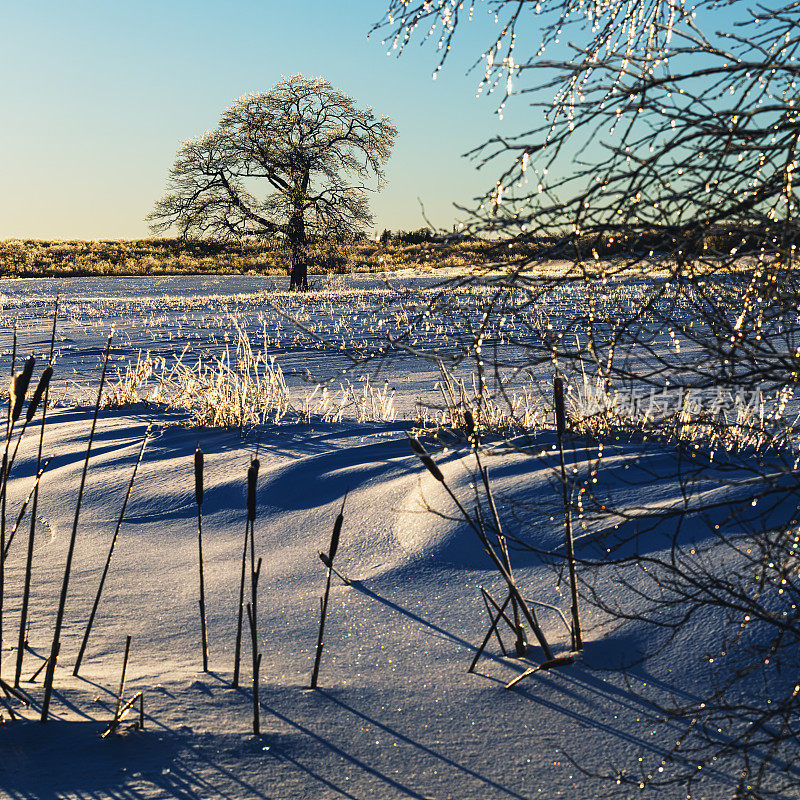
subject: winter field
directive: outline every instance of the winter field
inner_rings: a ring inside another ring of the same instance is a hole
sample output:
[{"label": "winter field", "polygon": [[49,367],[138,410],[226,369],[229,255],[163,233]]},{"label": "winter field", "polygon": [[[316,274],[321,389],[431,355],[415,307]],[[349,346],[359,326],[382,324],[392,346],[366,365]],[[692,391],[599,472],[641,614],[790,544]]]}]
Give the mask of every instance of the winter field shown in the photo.
[{"label": "winter field", "polygon": [[[516,659],[508,625],[491,637],[473,672],[467,671],[491,624],[480,587],[502,604],[508,587],[447,491],[472,509],[477,497],[488,504],[471,447],[459,430],[472,395],[473,342],[489,309],[480,290],[465,289],[455,312],[423,315],[438,293],[434,279],[403,273],[388,278],[401,288],[388,288],[380,277],[352,277],[303,296],[274,290],[274,278],[227,276],[0,281],[0,374],[10,375],[15,322],[17,370],[28,353],[36,354],[35,381],[48,361],[54,295],[60,294],[54,374],[43,449],[47,462],[38,497],[27,641],[19,686],[30,705],[11,694],[0,708],[0,797],[134,800],[149,798],[504,798],[638,796],[640,783],[666,798],[687,796],[686,774],[691,798],[733,798],[749,759],[771,758],[764,781],[779,797],[798,776],[794,758],[766,737],[745,738],[731,709],[704,720],[667,709],[695,707],[729,679],[751,719],[770,697],[793,692],[797,671],[774,672],[761,656],[762,628],[750,623],[747,602],[714,604],[674,591],[658,565],[678,551],[680,573],[749,575],[760,562],[743,537],[787,523],[796,513],[793,446],[765,454],[752,432],[739,449],[708,448],[688,415],[676,442],[650,441],[638,433],[595,438],[587,426],[563,440],[578,564],[584,649],[568,663],[533,673],[508,690],[506,684],[548,658],[532,633],[527,656]],[[570,653],[570,589],[564,559],[564,507],[552,403],[552,365],[530,362],[523,375],[513,376],[536,324],[554,324],[583,300],[566,289],[480,345],[506,366],[510,396],[494,405],[497,434],[486,434],[481,451],[508,543],[514,576],[556,658]],[[261,735],[253,735],[251,632],[245,616],[240,687],[232,688],[247,500],[247,473],[253,458],[260,459],[252,543],[260,568],[256,614]],[[80,512],[49,722],[40,725],[43,671],[31,681],[49,653],[106,344],[113,326],[107,374]],[[13,684],[30,523],[30,508],[6,551],[1,677]],[[25,431],[8,482],[7,537],[34,483],[40,416]],[[318,688],[309,691],[327,571],[321,560],[347,493],[335,568],[351,581],[332,578]],[[202,671],[194,453],[198,444],[205,456],[202,525],[209,670]],[[153,424],[123,520],[80,673],[72,673],[134,466],[149,423]],[[100,737],[115,715],[126,637],[132,637],[123,699],[143,693],[144,728],[136,731],[137,705],[110,737]],[[795,572],[761,584],[759,602],[779,619],[794,598]],[[591,412],[591,384],[573,375],[566,399],[571,420]],[[732,411],[778,427],[793,405],[775,409],[768,399]],[[414,456],[406,434],[419,433],[443,474],[444,484]],[[662,331],[652,347],[691,360],[694,346]],[[448,377],[419,352],[466,355]],[[620,304],[636,305],[636,286],[619,293]],[[766,717],[758,730],[772,730],[783,722]]]}]

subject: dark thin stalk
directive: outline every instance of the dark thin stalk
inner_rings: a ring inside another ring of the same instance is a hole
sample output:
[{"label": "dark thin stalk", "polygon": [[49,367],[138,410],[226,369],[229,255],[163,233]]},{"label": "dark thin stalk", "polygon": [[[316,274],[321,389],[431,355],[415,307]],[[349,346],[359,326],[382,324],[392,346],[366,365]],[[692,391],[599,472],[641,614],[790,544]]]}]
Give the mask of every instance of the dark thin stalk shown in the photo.
[{"label": "dark thin stalk", "polygon": [[[468,437],[474,451],[477,466],[482,479],[485,493],[488,500],[494,524],[495,532],[504,565],[509,575],[513,576],[506,537],[503,532],[490,484],[488,470],[482,463],[480,455],[480,440],[479,429],[470,410],[465,408],[464,415]],[[528,646],[520,616],[519,607],[516,599],[512,594],[511,599],[515,628],[515,649],[517,657],[523,657],[527,652]],[[483,373],[482,368],[480,372],[481,382],[483,388]],[[484,400],[482,391],[478,400]]]},{"label": "dark thin stalk", "polygon": [[[257,651],[257,643],[256,618],[250,603],[247,603],[247,614],[250,625],[252,646],[253,662],[253,731],[255,736],[260,736],[260,716],[259,693],[259,683],[260,667],[262,656]],[[259,568],[261,563],[259,559]]]},{"label": "dark thin stalk", "polygon": [[19,715],[15,712],[13,707],[7,699],[0,694],[0,704],[7,710],[12,721],[18,719]]},{"label": "dark thin stalk", "polygon": [[[482,597],[488,617],[492,626],[503,656],[507,656],[508,654],[499,632],[499,631],[494,620],[494,614],[492,611],[485,593],[481,586]],[[509,599],[512,596],[508,595]]]},{"label": "dark thin stalk", "polygon": [[[499,516],[491,489],[488,474],[488,469],[482,464],[479,453],[476,447],[475,454],[476,460],[490,508],[503,563],[509,575],[513,577],[507,542],[503,532]],[[523,657],[527,653],[528,647],[520,617],[519,605],[513,594],[511,600],[516,635],[515,648],[517,657]]]},{"label": "dark thin stalk", "polygon": [[25,361],[23,370],[12,376],[9,392],[9,405],[10,413],[4,450],[2,472],[2,519],[3,533],[5,535],[7,499],[7,490],[9,477],[19,446],[27,425],[27,418],[17,439],[13,453],[9,460],[8,455],[14,425],[19,419],[35,364],[35,358],[32,354]]},{"label": "dark thin stalk", "polygon": [[12,697],[22,702],[26,705],[30,704],[26,695],[16,688],[10,686],[4,681],[0,681],[0,689],[7,698],[11,699]]},{"label": "dark thin stalk", "polygon": [[474,669],[487,644],[492,635],[496,631],[498,623],[502,616],[505,608],[511,599],[511,595],[509,594],[495,617],[490,614],[491,624],[489,629],[482,643],[477,650],[468,670],[471,673]]},{"label": "dark thin stalk", "polygon": [[3,552],[4,557],[7,558],[12,542],[23,519],[28,506],[38,487],[44,472],[52,459],[52,455],[39,470],[34,479],[34,483],[19,510],[14,526],[11,531],[6,542],[5,548]]},{"label": "dark thin stalk", "polygon": [[[23,371],[16,375],[12,382],[12,396],[13,404],[11,421],[13,426],[19,419],[35,365],[35,358],[32,354],[26,359]],[[17,437],[13,451],[5,469],[3,492],[7,491],[7,482],[28,424],[33,417],[41,396],[40,394],[35,406],[33,397],[29,407],[29,411],[26,415],[20,432]],[[49,381],[52,372],[45,371],[40,382]]]},{"label": "dark thin stalk", "polygon": [[102,395],[107,369],[113,332],[109,336],[105,351],[101,376],[91,429],[81,479],[73,523],[59,602],[54,629],[53,640],[45,678],[45,688],[40,720],[43,723],[47,722],[51,697],[58,650],[60,646],[60,638],[64,615],[70,575],[77,535],[81,507],[88,470],[91,451],[102,399]]},{"label": "dark thin stalk", "polygon": [[144,709],[143,692],[139,692],[127,701],[121,708],[117,718],[111,721],[101,736],[102,740],[106,738],[116,731],[129,710],[138,704],[139,708],[139,714],[137,722],[132,726],[141,731],[144,727]]},{"label": "dark thin stalk", "polygon": [[111,542],[96,595],[75,665],[73,671],[73,675],[78,676],[79,672],[96,615],[115,546],[121,527],[137,473],[151,431],[152,423],[150,423],[146,430],[130,480],[114,533]]},{"label": "dark thin stalk", "polygon": [[319,551],[318,554],[322,562],[327,568],[331,569],[332,573],[341,580],[344,585],[351,585],[350,579],[345,575],[337,570],[331,563],[328,556],[323,551]]},{"label": "dark thin stalk", "polygon": [[233,688],[238,688],[239,684],[241,657],[242,631],[243,627],[244,591],[248,546],[250,534],[250,522],[248,518],[246,522],[245,536],[241,564],[241,571],[240,586],[238,606],[238,616],[233,679],[232,684]]},{"label": "dark thin stalk", "polygon": [[322,599],[320,615],[320,622],[317,642],[316,647],[315,661],[312,673],[310,685],[310,689],[316,689],[317,685],[322,653],[324,646],[324,632],[332,575],[332,571],[328,568],[325,591]]},{"label": "dark thin stalk", "polygon": [[[488,591],[483,587],[481,587],[481,592],[490,605],[494,607],[495,611],[501,611],[501,607]],[[501,614],[501,618],[513,632],[514,629],[514,624],[504,611]]]},{"label": "dark thin stalk", "polygon": [[203,491],[203,453],[198,444],[194,456],[195,492],[197,509],[198,527],[199,581],[199,606],[201,626],[202,650],[203,671],[208,673],[208,648],[206,622],[204,567],[202,539],[202,513]]},{"label": "dark thin stalk", "polygon": [[554,400],[563,500],[566,549],[569,573],[571,596],[572,636],[572,650],[583,650],[583,645],[579,612],[576,566],[575,562],[573,537],[571,521],[571,508],[564,453],[563,440],[566,430],[566,421],[564,404],[563,383],[561,378],[557,376],[554,379]]},{"label": "dark thin stalk", "polygon": [[256,736],[260,735],[259,679],[260,673],[261,655],[258,651],[257,626],[257,589],[262,563],[261,557],[255,564],[254,526],[255,514],[255,496],[256,480],[258,469],[258,459],[254,459],[249,471],[252,477],[248,484],[248,516],[250,524],[250,555],[251,577],[251,601],[247,606],[247,611],[251,635],[252,669],[253,673],[253,731]]},{"label": "dark thin stalk", "polygon": [[[36,483],[31,511],[31,518],[22,602],[15,673],[15,686],[19,685],[23,666],[24,652],[27,645],[27,631],[29,626],[28,615],[32,570],[38,502],[39,482]],[[42,416],[37,456],[37,475],[40,471],[43,454],[43,444],[49,398],[50,379],[44,385],[42,409]],[[55,301],[48,366],[45,371],[50,370],[52,375],[59,298],[57,294]]]},{"label": "dark thin stalk", "polygon": [[251,604],[254,614],[257,609],[257,586],[261,563],[261,559],[259,558],[257,568],[255,561],[254,528],[251,519],[250,538],[250,556],[251,578]]},{"label": "dark thin stalk", "polygon": [[129,656],[131,641],[132,636],[128,635],[126,638],[126,642],[121,675],[117,698],[114,720],[118,721],[123,698],[125,684],[127,667]]},{"label": "dark thin stalk", "polygon": [[36,681],[37,677],[44,671],[48,664],[50,660],[49,657],[42,661],[42,662],[28,680],[28,682],[32,683]]},{"label": "dark thin stalk", "polygon": [[106,738],[116,731],[121,721],[123,716],[127,711],[140,696],[138,695],[123,706],[123,697],[125,685],[126,674],[131,641],[131,637],[129,634],[126,639],[126,643],[123,661],[122,670],[118,692],[115,711],[113,718],[101,735],[102,740]]},{"label": "dark thin stalk", "polygon": [[334,558],[338,548],[343,520],[343,513],[348,493],[345,493],[340,511],[335,520],[328,555],[328,561],[330,565],[327,570],[326,586],[321,606],[320,623],[316,648],[315,661],[311,677],[310,688],[316,690],[324,643],[324,633],[332,576],[332,567]]},{"label": "dark thin stalk", "polygon": [[17,346],[17,322],[15,318],[13,332],[13,340],[11,366],[11,381],[9,389],[9,402],[7,414],[7,427],[2,462],[0,466],[0,492],[2,496],[0,503],[0,676],[2,673],[3,614],[4,608],[5,576],[5,547],[6,493],[8,453],[12,427],[12,406],[13,402],[12,395]]},{"label": "dark thin stalk", "polygon": [[[11,368],[11,376],[9,386],[9,403],[7,411],[7,425],[2,463],[0,467],[0,480],[4,487],[6,479],[8,460],[8,451],[10,443],[12,424],[13,391],[15,374],[16,357],[17,347],[17,323],[15,319],[14,323]],[[0,524],[4,533],[4,517],[1,517]]]},{"label": "dark thin stalk", "polygon": [[544,652],[547,659],[553,658],[552,651],[535,616],[528,606],[521,594],[512,576],[506,570],[502,561],[497,555],[485,535],[471,518],[466,510],[447,484],[443,482],[443,485],[462,515],[478,534],[485,550],[508,585],[509,593],[515,597],[522,611]]},{"label": "dark thin stalk", "polygon": [[458,509],[464,519],[477,534],[486,552],[507,584],[510,592],[516,599],[522,612],[532,629],[548,661],[553,658],[552,651],[537,620],[519,591],[512,576],[507,571],[501,559],[497,554],[480,526],[476,523],[446,482],[438,467],[424,448],[417,440],[409,436],[411,447],[435,479],[440,482]]},{"label": "dark thin stalk", "polygon": [[234,671],[232,685],[236,689],[239,684],[241,661],[241,650],[243,626],[244,600],[244,592],[248,544],[251,544],[251,573],[254,554],[254,525],[257,509],[257,480],[260,463],[259,458],[255,458],[251,461],[247,474],[247,497],[246,504],[247,514],[245,535],[241,566],[240,587],[238,607],[237,631],[235,651]]},{"label": "dark thin stalk", "polygon": [[571,665],[575,663],[575,654],[572,653],[556,657],[529,668],[504,686],[507,689],[511,689],[527,677],[541,671],[548,671],[555,668]]}]

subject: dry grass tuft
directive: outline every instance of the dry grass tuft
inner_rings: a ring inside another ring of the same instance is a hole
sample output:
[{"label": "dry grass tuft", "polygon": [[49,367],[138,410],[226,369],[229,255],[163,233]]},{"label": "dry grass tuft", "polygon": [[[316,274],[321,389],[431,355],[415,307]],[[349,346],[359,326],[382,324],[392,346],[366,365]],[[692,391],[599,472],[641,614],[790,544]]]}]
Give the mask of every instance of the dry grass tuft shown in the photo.
[{"label": "dry grass tuft", "polygon": [[357,421],[393,421],[396,416],[393,400],[394,391],[386,385],[376,390],[366,377],[359,391],[348,381],[341,382],[337,391],[317,386],[298,403],[293,402],[282,371],[273,356],[268,355],[266,333],[261,350],[254,349],[246,332],[236,323],[236,341],[234,353],[227,347],[223,358],[187,364],[184,360],[186,350],[173,364],[161,357],[139,352],[135,365],[128,365],[123,373],[118,372],[116,381],[111,381],[103,397],[104,408],[119,408],[138,403],[153,404],[188,413],[190,425],[247,429],[268,423],[305,422],[315,419],[332,422],[353,419]]}]

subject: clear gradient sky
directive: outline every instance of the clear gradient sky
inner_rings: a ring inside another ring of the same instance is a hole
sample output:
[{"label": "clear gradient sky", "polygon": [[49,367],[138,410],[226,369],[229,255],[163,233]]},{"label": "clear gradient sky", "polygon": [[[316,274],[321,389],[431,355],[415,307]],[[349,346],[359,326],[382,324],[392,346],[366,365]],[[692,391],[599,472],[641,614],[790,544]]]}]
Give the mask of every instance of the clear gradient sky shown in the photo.
[{"label": "clear gradient sky", "polygon": [[268,90],[285,75],[321,76],[381,116],[390,115],[400,133],[387,171],[388,185],[372,202],[376,228],[409,229],[425,225],[417,197],[434,225],[449,226],[460,217],[452,202],[467,203],[491,184],[493,175],[479,172],[461,154],[498,132],[517,132],[524,123],[524,108],[498,119],[493,99],[475,99],[479,72],[465,73],[491,37],[495,24],[485,11],[462,34],[452,62],[434,81],[430,78],[437,61],[436,47],[413,44],[401,58],[388,57],[378,34],[366,39],[371,26],[386,10],[381,0],[60,0],[3,2],[0,31],[0,238],[135,238],[150,234],[144,218],[162,192],[179,143],[214,127],[224,109],[245,92]]}]

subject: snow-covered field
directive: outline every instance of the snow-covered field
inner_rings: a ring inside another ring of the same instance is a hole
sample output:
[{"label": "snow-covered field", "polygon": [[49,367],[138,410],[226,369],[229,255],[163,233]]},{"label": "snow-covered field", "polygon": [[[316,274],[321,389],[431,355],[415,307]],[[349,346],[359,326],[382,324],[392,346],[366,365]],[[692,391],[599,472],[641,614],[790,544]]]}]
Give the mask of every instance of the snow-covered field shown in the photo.
[{"label": "snow-covered field", "polygon": [[[395,387],[395,421],[289,421],[261,426],[243,438],[238,430],[184,427],[184,414],[141,404],[100,412],[80,519],[50,722],[40,725],[41,679],[27,681],[48,655],[93,408],[62,404],[49,414],[44,451],[52,460],[41,482],[28,644],[21,685],[32,705],[9,701],[22,719],[0,727],[0,796],[14,798],[276,798],[590,798],[639,791],[617,785],[614,776],[655,774],[686,729],[685,721],[667,721],[652,702],[690,701],[707,691],[717,611],[695,614],[663,641],[639,620],[619,625],[591,604],[583,606],[586,652],[572,665],[530,676],[509,691],[503,686],[544,656],[534,643],[525,660],[504,656],[493,639],[473,674],[466,671],[489,625],[479,586],[503,599],[503,582],[440,485],[411,452],[404,432],[413,430],[419,403],[433,404],[438,370],[409,356],[370,368],[372,384]],[[373,278],[346,290],[266,302],[270,279],[233,277],[0,282],[3,321],[1,374],[8,374],[12,321],[18,320],[18,352],[47,356],[51,304],[57,289],[62,299],[55,381],[60,392],[96,390],[101,353],[113,323],[112,368],[126,364],[142,349],[167,358],[218,358],[233,343],[232,320],[267,340],[297,401],[310,390],[302,375],[334,376],[349,363],[314,337],[363,348],[379,347],[402,322],[396,295]],[[527,456],[498,439],[485,452],[507,532],[540,550],[559,551],[562,515],[553,433],[543,430]],[[646,517],[654,508],[695,501],[674,481],[672,452],[654,446],[643,459],[640,443],[609,445],[598,479],[609,497]],[[258,600],[261,736],[253,736],[249,637],[245,636],[242,687],[231,689],[248,467],[255,455],[260,459],[254,549],[262,561]],[[546,557],[513,547],[514,574],[526,598],[569,612],[569,587]],[[2,678],[13,678],[27,536],[24,524],[6,559]],[[154,426],[126,513],[80,677],[71,673],[142,437],[150,420]],[[318,690],[309,691],[326,570],[320,559],[346,491],[347,498],[336,566],[351,582],[333,581]],[[202,672],[193,455],[197,443],[205,453],[203,536],[210,672]],[[125,640],[132,637],[125,697],[144,691],[145,730],[99,738],[114,713]],[[466,444],[455,444],[436,457],[450,486],[469,503],[476,463]],[[723,510],[747,493],[722,463],[719,474],[704,470],[691,489]],[[644,588],[646,576],[630,563],[590,581],[608,603],[637,607],[620,579]],[[9,483],[10,519],[30,489],[39,437],[28,432]],[[704,770],[693,797],[732,797],[738,776],[725,762]],[[539,620],[557,654],[571,650],[561,616],[539,605]],[[675,530],[659,526],[630,548],[652,555],[668,545]],[[597,556],[592,519],[576,515],[579,556]],[[445,345],[460,323],[436,322],[415,348]],[[745,524],[722,511],[685,535],[703,542],[711,525]],[[593,454],[577,439],[567,446],[566,461],[581,471]],[[274,309],[280,303],[304,325],[298,330]],[[662,788],[661,797],[686,797],[684,787]],[[779,522],[792,513],[777,502],[770,512]]]}]

